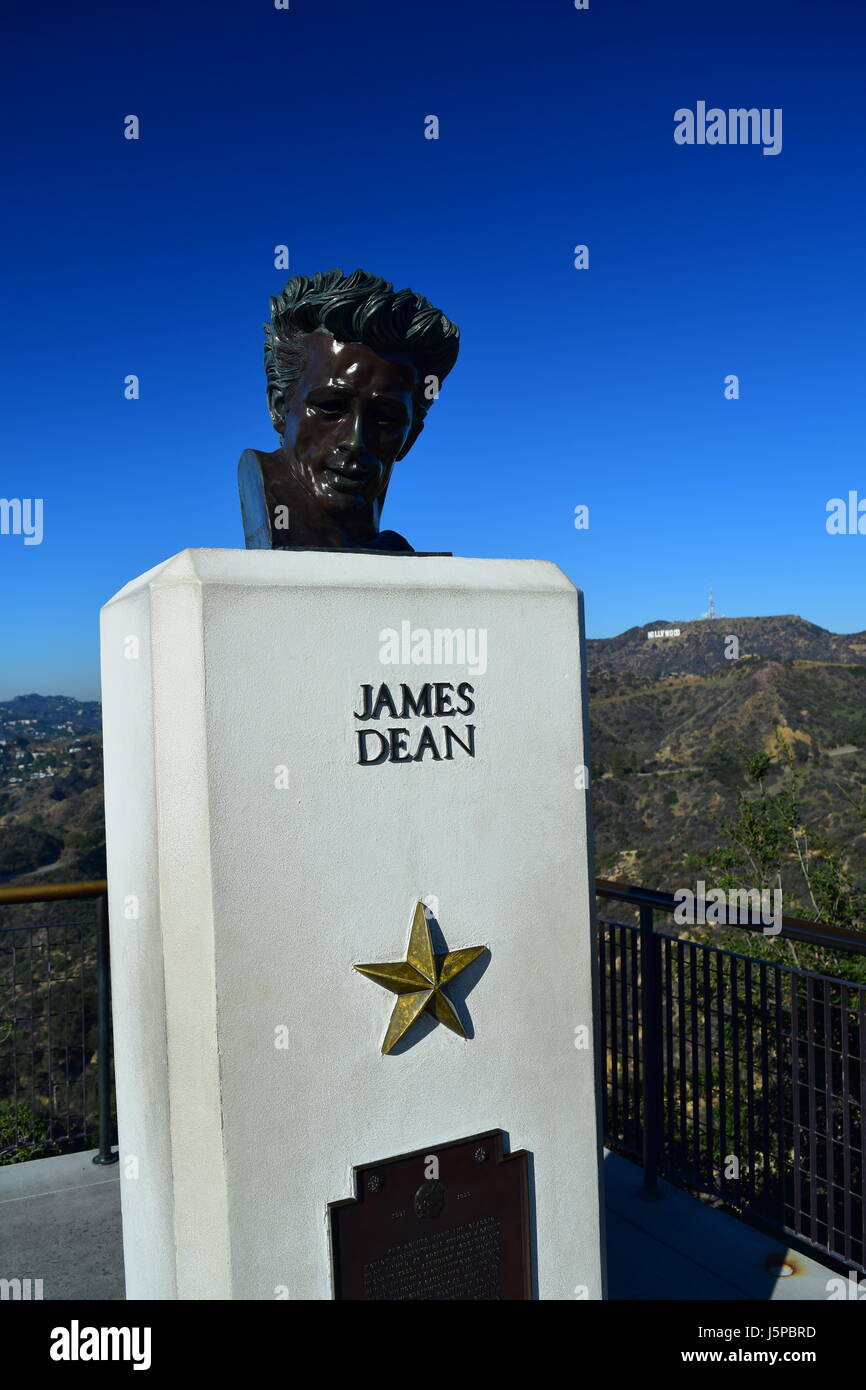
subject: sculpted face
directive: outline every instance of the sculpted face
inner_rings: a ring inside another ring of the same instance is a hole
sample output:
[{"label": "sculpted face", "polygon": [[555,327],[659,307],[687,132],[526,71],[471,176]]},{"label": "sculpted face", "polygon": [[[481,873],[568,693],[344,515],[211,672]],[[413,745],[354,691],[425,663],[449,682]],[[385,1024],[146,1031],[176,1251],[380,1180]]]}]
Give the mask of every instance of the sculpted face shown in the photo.
[{"label": "sculpted face", "polygon": [[270,302],[271,318],[264,326],[268,410],[281,444],[271,452],[245,448],[238,462],[238,488],[247,549],[298,550],[348,549],[396,554],[414,553],[410,542],[396,531],[379,527],[393,466],[409,452],[422,430],[428,407],[457,358],[460,330],[425,298],[357,268],[348,276],[338,269],[293,277]]},{"label": "sculpted face", "polygon": [[417,433],[413,428],[413,394],[417,378],[415,367],[404,357],[384,357],[362,344],[338,342],[330,333],[319,330],[307,335],[308,360],[288,403],[276,400],[273,407],[283,420],[281,454],[295,484],[310,505],[329,514],[337,522],[358,522],[376,526],[395,461],[406,451]]}]

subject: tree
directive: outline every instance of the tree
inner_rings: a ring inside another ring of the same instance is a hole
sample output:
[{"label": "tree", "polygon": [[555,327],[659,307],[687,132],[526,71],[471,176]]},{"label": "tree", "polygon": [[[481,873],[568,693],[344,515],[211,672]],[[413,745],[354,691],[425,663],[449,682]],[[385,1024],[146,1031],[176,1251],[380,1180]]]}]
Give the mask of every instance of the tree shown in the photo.
[{"label": "tree", "polygon": [[[718,827],[724,839],[708,856],[708,871],[715,874],[715,885],[726,890],[745,887],[761,890],[781,890],[784,913],[854,930],[866,930],[866,892],[854,881],[843,850],[820,831],[805,825],[801,802],[801,776],[794,753],[777,729],[773,753],[761,750],[744,755],[745,784],[738,793],[734,813],[721,819]],[[796,965],[860,979],[864,973],[863,958],[817,948],[798,946],[787,944]],[[756,935],[750,939],[750,954],[778,956],[778,943]],[[866,797],[846,794],[855,814],[866,822]]]}]

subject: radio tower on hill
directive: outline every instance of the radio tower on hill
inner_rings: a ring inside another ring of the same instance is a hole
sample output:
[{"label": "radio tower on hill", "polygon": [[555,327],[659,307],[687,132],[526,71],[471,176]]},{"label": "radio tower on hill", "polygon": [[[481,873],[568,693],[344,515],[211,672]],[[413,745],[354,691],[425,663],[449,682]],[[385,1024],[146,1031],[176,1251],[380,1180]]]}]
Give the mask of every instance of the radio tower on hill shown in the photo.
[{"label": "radio tower on hill", "polygon": [[709,590],[709,603],[708,610],[702,614],[702,619],[713,619],[717,616],[715,606],[714,595],[712,589]]}]

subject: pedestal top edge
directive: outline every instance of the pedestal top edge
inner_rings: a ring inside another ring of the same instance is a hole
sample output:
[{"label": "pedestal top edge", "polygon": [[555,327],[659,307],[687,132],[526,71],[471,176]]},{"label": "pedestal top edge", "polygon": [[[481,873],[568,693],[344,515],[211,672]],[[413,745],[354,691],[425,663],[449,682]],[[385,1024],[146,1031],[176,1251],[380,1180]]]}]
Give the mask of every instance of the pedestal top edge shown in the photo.
[{"label": "pedestal top edge", "polygon": [[555,563],[529,559],[482,558],[342,552],[221,549],[186,549],[131,580],[106,602],[105,609],[144,588],[191,584],[195,585],[370,589],[514,591],[542,594],[577,594],[577,588]]}]

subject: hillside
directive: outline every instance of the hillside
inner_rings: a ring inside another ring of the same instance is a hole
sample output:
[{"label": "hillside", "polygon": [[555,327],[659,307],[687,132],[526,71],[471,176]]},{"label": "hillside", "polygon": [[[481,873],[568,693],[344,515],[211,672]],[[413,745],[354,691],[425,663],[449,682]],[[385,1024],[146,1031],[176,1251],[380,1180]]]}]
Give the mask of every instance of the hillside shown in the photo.
[{"label": "hillside", "polygon": [[804,820],[844,849],[859,880],[866,881],[866,827],[854,817],[847,796],[866,784],[866,665],[823,665],[811,662],[759,661],[729,664],[717,674],[649,679],[602,669],[590,674],[593,795],[599,873],[668,890],[684,882],[684,864],[699,873],[701,857],[720,840],[719,820],[733,811],[745,753],[773,749],[777,730],[790,748],[802,779]]},{"label": "hillside", "polygon": [[[866,788],[866,633],[836,635],[793,614],[775,617],[717,618],[691,622],[653,621],[612,638],[588,641],[593,791],[598,873],[669,890],[705,872],[708,852],[724,839],[720,823],[733,812],[743,781],[743,761],[749,753],[774,749],[777,731],[791,749],[802,785],[801,803],[804,821],[844,851],[845,862],[860,885],[866,883],[866,826],[851,808]],[[771,774],[767,787],[772,792],[782,781]],[[736,649],[728,639],[738,638],[738,658],[725,656]]]},{"label": "hillside", "polygon": [[[678,624],[660,621],[588,643],[593,795],[598,873],[670,890],[699,876],[708,853],[721,839],[720,821],[734,810],[745,754],[773,747],[777,732],[791,749],[801,778],[803,821],[838,845],[858,883],[866,884],[866,825],[851,809],[866,788],[866,633],[836,635],[794,616],[720,619]],[[48,882],[100,877],[105,873],[99,704],[30,694],[0,705],[0,882]],[[725,638],[732,633],[740,638],[740,659],[725,659]],[[680,627],[680,637],[648,638],[646,633]]]},{"label": "hillside", "polygon": [[83,702],[63,697],[31,694],[0,703],[0,883],[72,881],[105,876],[102,782],[101,711],[99,702]]},{"label": "hillside", "polygon": [[[591,670],[610,669],[653,678],[682,675],[708,675],[728,669],[735,663],[725,655],[727,638],[733,634],[739,641],[739,662],[794,660],[847,665],[866,664],[866,632],[847,635],[834,634],[797,616],[787,615],[776,617],[715,618],[686,622],[659,620],[631,629],[613,638],[588,640],[587,659]],[[678,631],[678,636],[647,636],[654,633]]]}]

